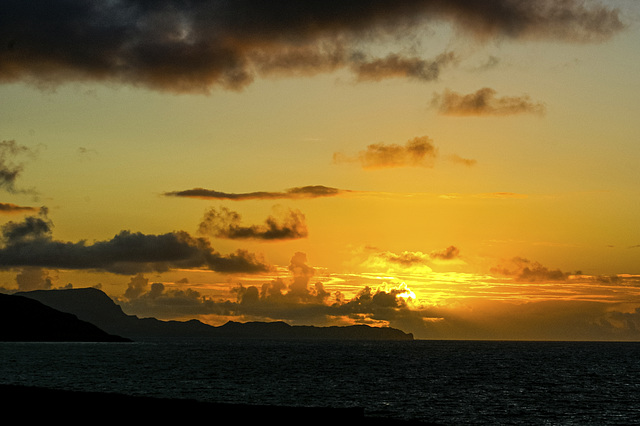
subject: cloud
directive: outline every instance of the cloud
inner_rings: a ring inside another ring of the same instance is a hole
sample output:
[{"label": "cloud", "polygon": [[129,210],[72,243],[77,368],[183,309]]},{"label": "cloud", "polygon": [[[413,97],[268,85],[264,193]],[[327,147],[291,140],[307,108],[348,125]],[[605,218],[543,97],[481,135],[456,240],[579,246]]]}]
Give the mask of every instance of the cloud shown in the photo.
[{"label": "cloud", "polygon": [[237,200],[260,200],[283,199],[296,199],[309,198],[330,197],[339,195],[350,191],[318,185],[314,186],[295,187],[282,192],[272,192],[264,191],[245,193],[227,193],[201,188],[170,192],[163,194],[169,196],[184,197],[206,199]]},{"label": "cloud", "polygon": [[528,113],[542,115],[545,111],[545,106],[541,103],[533,102],[528,95],[508,97],[496,97],[496,90],[485,87],[473,93],[464,95],[448,90],[444,91],[442,95],[435,95],[432,101],[432,105],[436,107],[440,114],[454,116],[501,116]]},{"label": "cloud", "polygon": [[28,267],[23,269],[16,275],[16,281],[18,285],[18,290],[21,291],[44,290],[48,290],[52,288],[53,284],[48,271],[44,269],[36,267]]},{"label": "cloud", "polygon": [[508,263],[508,265],[501,265],[491,268],[491,273],[509,277],[521,282],[557,281],[564,281],[571,275],[558,269],[552,270],[538,262],[519,257],[513,257]]},{"label": "cloud", "polygon": [[359,152],[356,156],[350,157],[341,153],[334,153],[333,159],[335,163],[345,163],[356,162],[361,164],[364,169],[371,169],[419,166],[427,166],[431,165],[431,161],[437,156],[437,150],[430,138],[426,136],[416,137],[407,141],[404,146],[395,144],[388,144],[378,143],[368,145],[366,150]]},{"label": "cloud", "polygon": [[214,300],[188,288],[169,290],[161,283],[153,283],[150,288],[147,279],[142,275],[131,278],[125,298],[120,303],[126,311],[145,316],[168,317],[201,315],[205,317],[220,316],[224,323],[229,317],[264,320],[283,319],[295,324],[341,324],[366,323],[376,325],[388,325],[394,318],[409,315],[409,298],[412,292],[406,285],[389,286],[385,285],[375,289],[365,285],[351,300],[346,300],[340,292],[330,293],[325,290],[322,281],[312,282],[317,270],[308,264],[306,253],[297,252],[291,257],[288,269],[290,276],[274,279],[261,285],[246,285],[239,284],[232,290],[235,300]]},{"label": "cloud", "polygon": [[11,221],[3,225],[1,229],[2,233],[2,239],[7,245],[27,241],[38,241],[48,239],[52,231],[53,224],[48,217],[48,209],[45,207],[41,207],[38,216],[28,216],[21,222],[15,222]]},{"label": "cloud", "polygon": [[[640,307],[619,301],[625,298],[604,300],[527,300],[523,297],[513,300],[494,300],[484,294],[480,297],[458,297],[443,303],[419,302],[407,284],[399,282],[370,285],[365,282],[350,282],[360,286],[349,299],[339,291],[329,293],[321,280],[329,278],[320,276],[317,269],[309,265],[306,254],[299,252],[292,256],[288,268],[289,276],[277,278],[258,286],[238,284],[232,291],[230,299],[215,299],[185,286],[170,287],[160,283],[151,283],[142,275],[132,277],[127,287],[127,296],[119,302],[126,312],[140,316],[172,319],[196,317],[219,325],[231,319],[242,321],[259,321],[282,320],[294,324],[337,325],[364,324],[395,327],[424,339],[514,339],[575,340],[637,340],[640,327]],[[418,252],[389,256],[408,263],[427,261],[432,255]],[[618,294],[620,285],[639,286],[635,275],[626,285],[618,278],[613,283]],[[531,267],[533,262],[523,261]]]},{"label": "cloud", "polygon": [[[153,2],[138,0],[100,1],[70,0],[65,1],[33,0],[4,3],[0,12],[0,81],[9,82],[21,81],[41,85],[83,80],[130,84],[163,91],[208,93],[213,87],[240,90],[260,76],[281,73],[310,74],[354,67],[357,76],[362,71],[357,58],[370,56],[367,47],[384,37],[411,39],[419,28],[436,21],[449,22],[462,33],[481,39],[496,37],[561,40],[571,42],[594,42],[606,40],[624,28],[619,10],[597,5],[587,7],[579,0],[493,0],[489,3],[472,0],[402,0],[387,2],[357,0],[347,1],[296,1],[226,0],[191,2],[172,0]],[[393,53],[385,58],[366,60],[377,76],[430,77],[434,75],[432,62],[400,57]]]},{"label": "cloud", "polygon": [[31,190],[23,190],[17,189],[15,185],[16,181],[22,172],[24,165],[22,162],[17,164],[13,161],[22,156],[34,157],[36,153],[35,151],[25,146],[17,144],[14,140],[4,140],[0,142],[0,189],[3,189],[11,193],[31,193]]},{"label": "cloud", "polygon": [[147,292],[148,280],[142,273],[139,273],[132,277],[131,277],[130,281],[124,294],[124,297],[131,300],[139,297]]},{"label": "cloud", "polygon": [[444,260],[451,260],[456,259],[460,256],[460,252],[458,248],[454,246],[450,246],[445,249],[440,251],[435,251],[431,252],[429,256],[433,259]]},{"label": "cloud", "polygon": [[473,159],[468,159],[461,157],[456,154],[452,154],[454,155],[449,156],[450,161],[454,162],[454,163],[463,165],[469,167],[471,167],[477,164],[477,160]]},{"label": "cloud", "polygon": [[369,61],[356,61],[351,67],[356,76],[359,81],[378,81],[389,78],[407,78],[425,81],[430,81],[435,80],[439,77],[441,68],[455,61],[456,59],[454,53],[443,53],[433,60],[428,61],[418,58],[406,58],[396,54],[392,54],[386,57]]},{"label": "cloud", "polygon": [[20,206],[10,203],[0,203],[0,214],[7,214],[27,212],[36,212],[38,209],[34,207],[24,206]]},{"label": "cloud", "polygon": [[281,219],[271,216],[267,218],[264,225],[257,225],[245,226],[241,225],[241,216],[236,212],[230,210],[222,206],[219,210],[212,208],[206,212],[199,226],[199,233],[203,235],[209,235],[219,238],[240,239],[278,240],[297,239],[307,237],[308,233],[305,221],[305,217],[300,211],[289,209]]},{"label": "cloud", "polygon": [[425,253],[420,251],[404,251],[400,253],[396,253],[389,251],[375,251],[367,256],[365,260],[360,264],[368,269],[377,271],[382,270],[390,273],[398,271],[398,268],[405,271],[410,271],[431,272],[430,264],[442,261],[447,261],[458,260],[460,257],[460,252],[458,248],[454,246],[450,246],[442,250],[436,250],[429,253]]},{"label": "cloud", "polygon": [[409,267],[417,265],[421,265],[425,264],[429,257],[425,254],[421,252],[413,252],[405,251],[399,254],[387,251],[385,252],[374,253],[374,257],[382,259],[387,262],[400,265],[405,267]]},{"label": "cloud", "polygon": [[223,273],[235,273],[239,272],[252,273],[268,271],[272,269],[255,255],[241,249],[230,255],[223,255],[215,251],[210,245],[209,241],[203,238],[194,238],[182,230],[158,235],[154,235],[122,231],[109,240],[98,241],[88,245],[85,241],[71,242],[56,241],[52,237],[52,222],[46,217],[46,208],[38,216],[29,216],[22,222],[9,222],[1,227],[3,245],[0,248],[0,267],[26,267],[30,266],[45,268],[100,270],[120,274],[133,274],[141,272],[162,272],[176,268],[204,268]]}]

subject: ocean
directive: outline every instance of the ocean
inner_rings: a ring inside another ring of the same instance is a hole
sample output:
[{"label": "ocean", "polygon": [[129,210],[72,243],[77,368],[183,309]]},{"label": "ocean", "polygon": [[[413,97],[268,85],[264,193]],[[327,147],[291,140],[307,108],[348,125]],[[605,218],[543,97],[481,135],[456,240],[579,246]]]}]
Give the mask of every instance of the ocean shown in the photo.
[{"label": "ocean", "polygon": [[363,342],[240,340],[234,341],[196,340],[172,340],[129,343],[0,343],[0,383],[37,386],[68,390],[110,392],[168,398],[184,398],[220,403],[291,406],[334,407],[363,407],[366,416],[425,421],[451,425],[477,424],[534,425],[624,425],[640,423],[640,342],[523,342],[501,341],[441,341]]}]

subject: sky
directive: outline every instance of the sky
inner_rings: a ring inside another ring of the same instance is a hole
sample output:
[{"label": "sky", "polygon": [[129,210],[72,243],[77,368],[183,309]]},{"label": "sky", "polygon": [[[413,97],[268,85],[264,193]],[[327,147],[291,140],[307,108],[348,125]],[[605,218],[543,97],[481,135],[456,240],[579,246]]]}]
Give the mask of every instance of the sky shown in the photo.
[{"label": "sky", "polygon": [[421,339],[640,340],[640,124],[636,116],[640,108],[640,4],[633,0],[453,0],[255,1],[36,0],[2,2],[0,16],[0,289],[7,293],[40,289],[99,287],[129,314],[168,320],[198,319],[214,326],[233,321],[274,321],[317,326],[361,324],[396,327]]}]

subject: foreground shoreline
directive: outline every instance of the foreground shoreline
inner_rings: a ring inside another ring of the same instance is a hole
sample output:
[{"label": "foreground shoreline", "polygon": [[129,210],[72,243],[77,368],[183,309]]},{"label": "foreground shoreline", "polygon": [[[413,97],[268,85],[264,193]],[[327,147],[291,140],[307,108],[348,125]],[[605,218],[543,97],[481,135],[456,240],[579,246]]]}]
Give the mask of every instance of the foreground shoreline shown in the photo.
[{"label": "foreground shoreline", "polygon": [[208,419],[231,421],[237,424],[263,423],[272,420],[282,424],[302,424],[311,420],[323,423],[358,425],[424,425],[428,423],[365,416],[363,408],[297,407],[212,403],[188,399],[175,399],[128,395],[104,392],[89,392],[65,390],[30,386],[0,384],[0,400],[5,408],[5,415],[15,412],[23,419],[35,420],[40,419],[47,420],[84,421],[98,420],[105,421],[157,421],[161,424]]}]

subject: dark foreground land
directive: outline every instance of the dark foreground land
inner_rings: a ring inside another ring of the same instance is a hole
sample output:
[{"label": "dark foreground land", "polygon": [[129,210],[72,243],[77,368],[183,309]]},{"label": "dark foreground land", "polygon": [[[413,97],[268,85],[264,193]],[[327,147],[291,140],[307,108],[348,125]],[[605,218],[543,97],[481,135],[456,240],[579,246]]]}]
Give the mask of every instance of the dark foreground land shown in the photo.
[{"label": "dark foreground land", "polygon": [[14,418],[21,423],[28,421],[45,421],[62,420],[63,424],[98,423],[107,425],[111,422],[129,424],[140,421],[162,425],[201,422],[209,424],[261,425],[274,423],[281,425],[321,424],[346,425],[425,425],[425,423],[380,418],[366,417],[362,408],[281,407],[208,403],[189,399],[168,399],[95,392],[81,392],[12,385],[0,385],[0,398],[6,418]]}]

